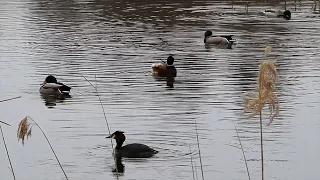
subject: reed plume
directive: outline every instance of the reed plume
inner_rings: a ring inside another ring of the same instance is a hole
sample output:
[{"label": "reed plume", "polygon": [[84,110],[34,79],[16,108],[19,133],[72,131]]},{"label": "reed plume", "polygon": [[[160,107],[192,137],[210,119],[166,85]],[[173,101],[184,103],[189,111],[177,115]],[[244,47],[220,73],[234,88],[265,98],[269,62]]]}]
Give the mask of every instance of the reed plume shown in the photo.
[{"label": "reed plume", "polygon": [[[260,119],[260,136],[261,158],[261,164],[262,176],[262,180],[264,180],[264,163],[263,140],[262,117],[263,110],[266,105],[268,105],[270,113],[268,125],[273,122],[274,117],[278,116],[279,112],[279,104],[277,95],[274,92],[276,83],[278,79],[278,74],[276,69],[275,62],[261,62],[259,70],[258,87],[258,91],[257,95],[252,94],[245,97],[245,107],[246,111],[252,113],[250,117],[255,117],[253,116],[259,115]],[[265,53],[264,56],[267,56],[271,51],[271,47],[267,46],[265,49]]]},{"label": "reed plume", "polygon": [[[63,173],[66,179],[68,180],[68,178],[57,156],[49,140],[46,135],[42,129],[35,120],[28,116],[26,116],[19,124],[17,132],[18,141],[22,140],[21,141],[24,146],[25,138],[31,137],[32,128],[34,125],[38,127],[44,136],[52,151]],[[31,121],[31,122],[29,121],[30,119]]]}]

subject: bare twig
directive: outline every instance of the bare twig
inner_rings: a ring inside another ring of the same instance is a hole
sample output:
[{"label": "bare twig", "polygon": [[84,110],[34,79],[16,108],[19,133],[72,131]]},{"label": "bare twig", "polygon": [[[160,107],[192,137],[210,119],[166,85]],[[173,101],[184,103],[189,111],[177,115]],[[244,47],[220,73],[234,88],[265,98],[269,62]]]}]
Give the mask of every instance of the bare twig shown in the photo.
[{"label": "bare twig", "polygon": [[245,156],[244,150],[242,145],[240,137],[238,133],[238,131],[235,125],[235,130],[239,141],[242,152],[244,159],[246,167],[247,173],[249,180],[251,180],[251,179],[248,166],[246,157]]},{"label": "bare twig", "polygon": [[202,175],[202,179],[204,180],[204,175],[202,161],[200,149],[200,146],[198,134],[197,123],[195,119],[196,136],[197,138],[198,151],[199,155],[200,165]]},{"label": "bare twig", "polygon": [[21,96],[17,96],[17,97],[10,98],[8,99],[0,100],[0,102],[3,102],[15,99],[21,98]]},{"label": "bare twig", "polygon": [[13,179],[16,180],[15,174],[13,168],[11,160],[9,155],[9,151],[8,151],[6,143],[3,132],[1,125],[0,124],[0,128],[4,144],[4,145],[6,152],[9,162],[11,168],[12,176],[13,174]]}]

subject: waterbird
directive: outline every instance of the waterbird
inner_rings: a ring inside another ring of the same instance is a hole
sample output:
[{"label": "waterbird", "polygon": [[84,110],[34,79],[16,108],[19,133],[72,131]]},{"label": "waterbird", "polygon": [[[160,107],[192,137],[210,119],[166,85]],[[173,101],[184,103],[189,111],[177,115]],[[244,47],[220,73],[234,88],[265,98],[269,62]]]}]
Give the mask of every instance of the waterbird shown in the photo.
[{"label": "waterbird", "polygon": [[231,47],[234,42],[236,42],[235,39],[231,38],[234,36],[232,35],[216,35],[214,36],[211,30],[207,30],[204,35],[205,36],[204,38],[204,42],[207,46],[208,44],[221,45],[226,45],[227,47]]},{"label": "waterbird", "polygon": [[52,95],[56,95],[69,94],[71,89],[72,88],[62,83],[56,81],[58,80],[53,76],[51,75],[48,76],[47,76],[45,80],[41,85],[40,89],[39,90],[41,94]]},{"label": "waterbird", "polygon": [[117,156],[129,158],[148,158],[158,153],[158,151],[153,149],[146,145],[138,143],[128,144],[124,146],[122,146],[126,138],[123,131],[116,131],[106,138],[112,138],[116,140],[115,155]]},{"label": "waterbird", "polygon": [[291,12],[289,10],[273,9],[266,9],[264,12],[260,12],[259,14],[267,17],[282,18],[287,19],[285,20],[290,20],[291,18]]}]

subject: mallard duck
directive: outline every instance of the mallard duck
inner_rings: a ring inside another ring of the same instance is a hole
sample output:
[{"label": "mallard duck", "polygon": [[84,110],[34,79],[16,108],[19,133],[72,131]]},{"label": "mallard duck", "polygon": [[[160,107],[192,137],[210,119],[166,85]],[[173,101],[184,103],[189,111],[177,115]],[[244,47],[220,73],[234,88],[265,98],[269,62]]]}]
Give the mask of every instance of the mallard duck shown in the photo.
[{"label": "mallard duck", "polygon": [[235,41],[232,37],[233,35],[214,36],[212,36],[212,32],[211,30],[207,30],[205,33],[204,42],[205,44],[209,44],[224,45],[232,45]]},{"label": "mallard duck", "polygon": [[170,55],[167,59],[167,63],[166,64],[163,60],[162,63],[156,63],[152,64],[153,75],[161,77],[166,77],[171,76],[176,77],[176,73],[177,73],[176,69],[173,64],[174,62],[174,58],[171,56]]},{"label": "mallard duck", "polygon": [[153,155],[158,153],[158,151],[153,149],[146,145],[138,143],[128,144],[124,146],[122,146],[126,138],[123,131],[116,131],[106,138],[112,138],[116,140],[115,155],[119,157],[136,158],[148,158],[153,156]]},{"label": "mallard duck", "polygon": [[260,14],[265,16],[268,17],[272,17],[283,18],[287,20],[290,20],[291,18],[291,12],[288,10],[272,9],[267,9],[263,12],[260,12]]},{"label": "mallard duck", "polygon": [[42,84],[39,90],[41,94],[54,95],[69,94],[71,89],[72,88],[68,86],[63,84],[64,83],[57,82],[56,78],[54,76],[50,75],[48,76],[47,76],[45,80]]}]

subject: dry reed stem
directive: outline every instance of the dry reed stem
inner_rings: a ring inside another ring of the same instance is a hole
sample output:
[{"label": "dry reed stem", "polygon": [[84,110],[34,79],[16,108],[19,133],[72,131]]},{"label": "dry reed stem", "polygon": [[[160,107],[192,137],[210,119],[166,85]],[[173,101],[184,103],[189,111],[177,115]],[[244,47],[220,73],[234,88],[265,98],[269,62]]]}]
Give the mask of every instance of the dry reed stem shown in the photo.
[{"label": "dry reed stem", "polygon": [[200,166],[202,175],[202,179],[204,180],[204,175],[202,161],[200,149],[200,146],[198,132],[196,119],[195,122],[196,135],[198,148],[199,158],[200,162]]},{"label": "dry reed stem", "polygon": [[13,175],[13,179],[16,180],[15,174],[13,168],[9,153],[6,143],[3,132],[2,127],[0,124],[0,128],[2,137],[4,144],[4,145],[8,159],[11,169],[12,175]]},{"label": "dry reed stem", "polygon": [[11,125],[5,122],[1,121],[0,122],[1,123],[2,123],[6,125],[11,126]]},{"label": "dry reed stem", "polygon": [[[278,74],[275,66],[275,62],[262,62],[259,67],[258,90],[258,96],[249,96],[245,97],[245,103],[246,111],[253,113],[250,117],[252,117],[259,114],[260,126],[260,137],[261,159],[262,180],[264,180],[264,161],[263,140],[263,135],[262,120],[263,108],[268,105],[270,113],[269,117],[269,121],[268,126],[272,123],[275,116],[279,115],[279,104],[277,96],[274,92],[276,83],[278,79]],[[264,57],[268,55],[271,51],[271,47],[267,46],[265,49]]]},{"label": "dry reed stem", "polygon": [[0,100],[0,102],[3,102],[15,99],[21,98],[21,96],[17,96],[17,97],[10,98],[8,99]]},{"label": "dry reed stem", "polygon": [[[107,127],[109,133],[109,137],[111,135],[110,126],[109,128],[109,123],[108,123],[105,111],[100,95],[98,90],[96,86],[94,86],[83,74],[82,77],[84,77],[85,80],[94,88],[99,100],[104,116]],[[115,154],[113,146],[112,138],[110,138],[110,140],[111,146],[113,150],[113,154]],[[116,169],[117,179],[119,179],[119,175],[117,166],[115,166]],[[114,155],[114,163],[117,164],[116,162],[116,158]],[[95,78],[96,80],[96,75]]]},{"label": "dry reed stem", "polygon": [[193,176],[193,180],[195,180],[195,173],[193,163],[192,154],[190,144],[189,146],[190,158],[192,170]]},{"label": "dry reed stem", "polygon": [[251,179],[248,166],[247,161],[244,150],[242,144],[238,131],[235,125],[235,129],[239,142],[242,152],[244,159],[244,160],[246,167],[248,178],[250,180],[251,180]]},{"label": "dry reed stem", "polygon": [[[27,138],[31,136],[32,129],[33,125],[36,125],[40,130],[44,136],[52,151],[63,173],[66,179],[68,180],[68,178],[57,156],[49,140],[46,135],[42,129],[35,120],[28,116],[26,116],[19,124],[17,132],[18,141],[21,140],[23,145],[24,145],[25,138]],[[29,119],[33,122],[32,124],[28,121]]]}]

